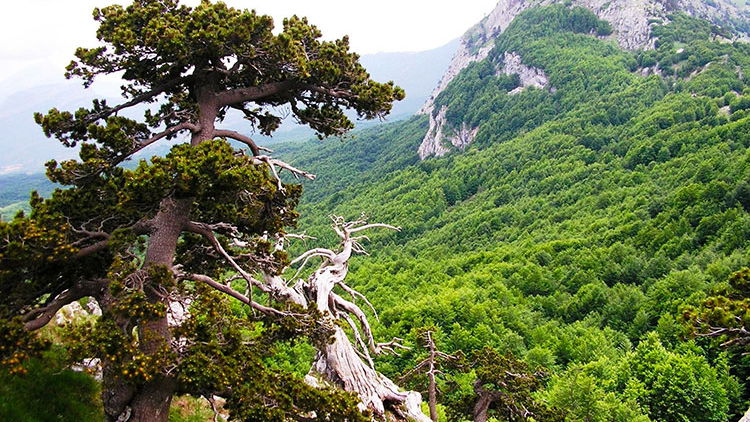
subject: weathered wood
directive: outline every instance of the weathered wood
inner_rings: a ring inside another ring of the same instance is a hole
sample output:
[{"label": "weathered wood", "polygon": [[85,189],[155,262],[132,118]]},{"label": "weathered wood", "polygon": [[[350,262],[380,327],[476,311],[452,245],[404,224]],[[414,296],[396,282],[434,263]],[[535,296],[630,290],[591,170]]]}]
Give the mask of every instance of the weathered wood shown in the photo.
[{"label": "weathered wood", "polygon": [[744,416],[737,422],[750,422],[750,409],[748,409]]},{"label": "weathered wood", "polygon": [[[348,273],[348,262],[353,252],[364,252],[352,234],[372,228],[385,228],[398,230],[398,228],[383,224],[368,224],[363,221],[349,222],[334,217],[334,229],[342,240],[341,250],[337,253],[326,249],[312,249],[291,262],[306,262],[310,256],[320,256],[325,258],[320,267],[305,281],[298,282],[292,287],[278,275],[264,275],[265,282],[275,293],[276,299],[289,301],[305,307],[312,302],[327,321],[319,322],[335,327],[332,341],[320,348],[306,380],[316,386],[322,381],[358,395],[361,409],[370,411],[379,416],[384,416],[388,410],[396,419],[426,422],[431,421],[421,410],[421,395],[416,392],[404,392],[392,381],[374,369],[369,353],[380,354],[400,346],[394,341],[382,344],[375,343],[368,320],[364,312],[353,302],[345,300],[333,291],[338,285],[345,291],[361,299],[371,306],[364,296],[345,285],[345,279]],[[349,321],[360,346],[360,351],[339,325],[335,324],[335,319],[344,319]],[[359,323],[359,328],[354,325],[353,319]]]}]

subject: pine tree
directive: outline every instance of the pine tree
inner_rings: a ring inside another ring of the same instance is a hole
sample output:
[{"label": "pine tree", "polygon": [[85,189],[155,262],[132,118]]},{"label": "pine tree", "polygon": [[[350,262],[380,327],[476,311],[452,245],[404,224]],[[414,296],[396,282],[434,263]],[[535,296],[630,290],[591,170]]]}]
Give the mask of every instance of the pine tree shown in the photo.
[{"label": "pine tree", "polygon": [[[274,35],[272,18],[205,0],[195,7],[181,6],[177,0],[136,0],[128,7],[116,5],[94,10],[100,47],[78,48],[65,76],[81,78],[86,88],[100,75],[121,74],[123,102],[117,105],[94,99],[92,106],[71,112],[54,109],[34,117],[47,135],[80,150],[80,160],[47,163],[48,179],[65,186],[47,199],[32,196],[32,213],[0,224],[0,285],[4,364],[22,371],[19,362],[44,345],[27,333],[45,326],[63,306],[85,297],[95,298],[104,313],[96,323],[68,334],[72,357],[100,357],[103,367],[103,401],[107,420],[166,421],[171,398],[175,393],[227,396],[233,416],[246,420],[280,420],[289,416],[355,420],[362,417],[352,396],[311,387],[264,368],[261,357],[274,341],[304,334],[319,343],[327,343],[332,330],[316,323],[315,309],[289,304],[273,307],[252,296],[258,288],[276,300],[268,285],[251,274],[278,275],[290,261],[279,245],[287,239],[286,229],[295,225],[300,186],[283,183],[277,175],[282,169],[307,179],[314,176],[271,157],[246,134],[219,126],[229,113],[241,113],[255,130],[268,136],[277,129],[285,112],[322,137],[343,134],[354,126],[343,110],[350,109],[365,119],[383,117],[405,94],[392,83],[374,83],[349,48],[348,38],[322,42],[320,30],[297,16],[284,20],[282,31]],[[147,147],[171,140],[182,141],[167,154],[129,169],[121,164]],[[248,304],[248,318],[236,314],[219,292]],[[129,117],[135,110],[147,109],[140,121]],[[235,148],[229,141],[245,144],[246,149]],[[225,281],[228,271],[237,275]]]}]

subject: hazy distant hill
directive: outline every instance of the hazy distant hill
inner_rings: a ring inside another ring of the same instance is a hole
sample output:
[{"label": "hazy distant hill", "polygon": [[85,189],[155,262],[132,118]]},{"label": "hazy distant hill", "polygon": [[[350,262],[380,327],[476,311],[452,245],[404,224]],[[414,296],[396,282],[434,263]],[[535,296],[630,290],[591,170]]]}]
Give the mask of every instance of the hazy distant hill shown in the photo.
[{"label": "hazy distant hill", "polygon": [[[51,79],[62,82],[28,87],[20,73],[16,78],[21,89],[15,90],[13,80],[0,82],[0,127],[4,128],[0,139],[0,174],[25,173],[43,173],[43,164],[53,158],[59,160],[75,157],[75,151],[63,147],[57,142],[47,139],[33,120],[33,112],[46,111],[53,107],[69,110],[90,105],[90,100],[104,92],[115,102],[117,90],[110,82],[97,94],[97,82],[93,85],[91,90],[83,90],[79,81],[64,81],[60,78]],[[424,102],[446,69],[458,45],[458,39],[444,46],[424,52],[384,53],[363,56],[361,61],[377,81],[393,80],[407,91],[407,99],[396,104],[390,117],[391,121],[413,115]],[[273,138],[254,135],[260,143],[308,139],[313,132],[290,121],[282,125]],[[229,116],[225,122],[225,126],[247,131],[251,130],[240,116]],[[380,122],[358,122],[362,128]],[[148,154],[166,150],[169,146],[162,146],[156,150],[149,151]]]},{"label": "hazy distant hill", "polygon": [[420,52],[392,53],[381,53],[363,56],[360,61],[376,80],[393,80],[400,86],[406,90],[406,99],[395,104],[389,120],[393,120],[411,116],[423,105],[444,73],[459,45],[459,40],[457,39],[437,49]]}]

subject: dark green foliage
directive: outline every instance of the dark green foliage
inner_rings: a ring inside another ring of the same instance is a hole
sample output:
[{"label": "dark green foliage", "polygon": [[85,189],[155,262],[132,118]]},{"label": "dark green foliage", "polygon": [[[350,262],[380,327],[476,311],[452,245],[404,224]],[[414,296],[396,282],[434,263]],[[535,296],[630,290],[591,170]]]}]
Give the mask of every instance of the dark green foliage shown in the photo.
[{"label": "dark green foliage", "polygon": [[505,42],[509,39],[511,43],[517,43],[520,39],[522,33],[526,33],[529,38],[538,39],[563,33],[607,35],[612,32],[611,24],[598,18],[595,14],[588,9],[580,6],[569,7],[561,4],[557,4],[546,7],[528,9],[521,13],[511,24],[508,29],[512,35],[498,39],[498,44],[502,47],[506,46]]},{"label": "dark green foliage", "polygon": [[742,95],[738,97],[730,102],[729,107],[730,105],[730,112],[734,113],[741,110],[746,110],[750,108],[750,97]]},{"label": "dark green foliage", "polygon": [[718,338],[722,341],[722,346],[728,347],[732,346],[738,348],[740,352],[745,350],[750,341],[747,331],[750,326],[750,268],[743,268],[742,270],[732,273],[728,281],[728,285],[719,286],[719,295],[707,298],[698,307],[690,306],[683,308],[680,317],[681,321],[687,325],[691,335]]},{"label": "dark green foliage", "polygon": [[0,319],[0,371],[8,375],[18,374],[22,375],[28,373],[28,365],[25,363],[32,357],[38,356],[50,346],[48,341],[28,333],[23,327],[23,323],[21,319],[17,317],[16,318]]},{"label": "dark green foliage", "polygon": [[540,371],[532,372],[524,362],[519,360],[510,354],[501,354],[488,346],[473,353],[471,366],[475,378],[472,383],[473,391],[469,393],[459,390],[456,385],[452,386],[454,390],[449,396],[449,420],[458,421],[472,418],[477,416],[477,403],[483,400],[487,401],[486,415],[500,420],[515,421],[537,420],[542,421],[563,421],[564,417],[561,412],[551,409],[539,402],[533,397],[533,393],[541,388],[545,373]]},{"label": "dark green foliage", "polygon": [[[83,277],[106,277],[112,256],[73,259],[78,249],[73,243],[86,237],[77,227],[97,223],[103,232],[116,233],[116,241],[109,247],[114,251],[130,248],[135,240],[129,229],[141,218],[155,213],[161,199],[167,195],[192,198],[202,205],[193,212],[193,218],[209,221],[223,221],[235,225],[244,232],[259,234],[266,230],[278,230],[295,222],[298,215],[292,210],[300,192],[299,186],[288,186],[283,194],[279,191],[275,182],[265,169],[251,164],[252,157],[236,154],[227,142],[218,140],[203,143],[194,148],[178,145],[164,158],[155,157],[150,165],[143,161],[135,170],[116,168],[109,176],[94,179],[79,188],[54,191],[51,199],[32,198],[32,215],[0,224],[0,231],[8,241],[0,252],[3,260],[0,269],[0,284],[3,294],[1,311],[7,316],[31,302],[41,292],[61,289],[60,274],[65,274],[72,279]],[[187,237],[182,245],[185,256],[184,266],[189,269],[204,265],[216,267],[217,263],[195,255],[188,249],[197,245]],[[19,278],[30,280],[25,283],[13,283]],[[285,213],[280,213],[280,209],[290,209]]]},{"label": "dark green foliage", "polygon": [[694,18],[681,13],[677,13],[669,16],[669,23],[665,25],[655,25],[652,30],[653,36],[657,38],[656,48],[668,43],[689,43],[697,41],[704,41],[709,39],[711,35],[715,35],[721,32],[719,28],[704,20]]},{"label": "dark green foliage", "polygon": [[44,357],[32,359],[24,364],[25,373],[21,375],[9,375],[5,369],[0,369],[0,420],[6,421],[33,422],[71,421],[90,422],[101,421],[103,417],[99,397],[100,385],[89,375],[66,368],[65,361],[56,353],[47,353]]},{"label": "dark green foliage", "polygon": [[[383,118],[404,94],[397,85],[372,81],[345,38],[324,42],[321,32],[304,18],[292,16],[275,32],[271,17],[205,0],[194,7],[180,5],[178,0],[136,0],[128,6],[114,5],[94,10],[99,46],[77,49],[65,76],[80,77],[87,88],[97,76],[121,72],[123,103],[114,106],[96,98],[90,107],[71,111],[54,109],[34,115],[46,135],[69,147],[80,147],[79,160],[46,163],[48,179],[67,188],[55,190],[47,199],[33,193],[29,212],[0,223],[0,332],[4,335],[0,358],[4,365],[19,373],[18,364],[38,347],[22,332],[43,328],[63,305],[92,296],[102,309],[102,317],[75,325],[63,336],[72,362],[97,356],[103,365],[103,405],[106,420],[120,420],[131,411],[134,419],[166,418],[168,402],[174,393],[226,397],[234,417],[243,420],[279,420],[312,413],[329,420],[360,420],[353,396],[326,389],[314,389],[295,376],[266,363],[277,343],[302,336],[319,345],[327,341],[331,331],[315,323],[316,313],[294,308],[296,317],[281,318],[275,310],[253,301],[253,282],[247,274],[242,290],[228,293],[263,313],[266,319],[238,305],[233,309],[201,282],[227,292],[229,271],[276,273],[289,262],[286,252],[275,249],[269,236],[279,238],[296,223],[301,186],[281,183],[274,167],[289,166],[261,155],[257,144],[238,131],[215,127],[231,112],[241,112],[253,128],[268,136],[279,127],[281,108],[322,136],[345,134],[353,126],[344,109],[353,110],[360,119]],[[128,168],[121,164],[148,146],[163,140],[179,140],[167,154]],[[179,302],[185,306],[187,322],[170,325],[168,307]],[[148,107],[140,121],[121,111],[137,105]],[[226,137],[247,144],[248,151],[232,148]]]},{"label": "dark green foliage", "polygon": [[[363,421],[367,420],[357,409],[358,400],[355,395],[332,389],[319,389],[302,382],[301,378],[265,364],[264,359],[273,356],[277,342],[290,337],[289,324],[282,321],[267,320],[264,324],[252,321],[245,312],[237,313],[231,310],[227,299],[205,287],[197,286],[199,299],[191,307],[192,318],[178,330],[178,334],[186,337],[188,346],[187,357],[182,363],[179,380],[182,390],[210,396],[213,391],[232,391],[226,405],[234,419],[246,421],[286,421],[291,415],[315,412],[321,418],[332,421]],[[326,333],[307,333],[318,341],[326,341]]]}]

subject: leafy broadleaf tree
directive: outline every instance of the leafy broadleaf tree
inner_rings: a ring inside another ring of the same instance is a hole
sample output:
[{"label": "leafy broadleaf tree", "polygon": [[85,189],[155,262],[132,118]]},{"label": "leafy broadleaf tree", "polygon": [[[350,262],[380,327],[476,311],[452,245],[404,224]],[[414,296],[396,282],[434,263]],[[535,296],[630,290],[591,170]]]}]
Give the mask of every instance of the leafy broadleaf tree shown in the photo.
[{"label": "leafy broadleaf tree", "polygon": [[699,420],[704,421],[727,421],[732,389],[731,380],[721,377],[721,371],[727,371],[724,364],[712,367],[704,357],[689,349],[672,351],[667,350],[661,343],[657,334],[651,332],[622,363],[618,371],[618,387],[623,393],[625,397],[637,403],[652,420],[669,421]]},{"label": "leafy broadleaf tree", "polygon": [[[315,130],[320,137],[345,133],[353,126],[343,109],[352,109],[362,118],[380,118],[390,111],[392,102],[403,98],[403,91],[391,83],[372,82],[345,38],[322,42],[320,31],[301,17],[286,18],[281,31],[274,35],[272,18],[205,0],[195,7],[181,6],[177,0],[137,0],[128,7],[116,5],[94,10],[100,47],[78,49],[65,75],[81,78],[87,88],[100,75],[121,74],[123,102],[117,105],[94,99],[92,106],[71,112],[54,109],[34,116],[46,134],[71,147],[80,146],[80,160],[47,163],[47,175],[53,181],[69,188],[55,191],[49,199],[32,196],[30,215],[0,223],[0,312],[2,316],[2,362],[22,373],[21,361],[44,345],[24,333],[44,327],[63,306],[85,297],[95,298],[104,312],[95,324],[70,332],[72,358],[100,357],[103,367],[103,403],[107,420],[165,421],[174,393],[227,396],[234,417],[249,420],[279,420],[289,417],[355,420],[361,417],[354,396],[312,387],[264,369],[261,358],[275,340],[306,334],[322,349],[329,347],[335,324],[306,300],[288,300],[292,295],[274,284],[289,261],[281,247],[287,238],[285,229],[296,224],[300,186],[283,184],[277,174],[282,168],[304,178],[314,176],[270,157],[248,135],[219,126],[229,112],[240,112],[259,133],[270,134],[280,125],[283,105],[292,117]],[[164,157],[155,157],[131,170],[119,165],[152,144],[185,138]],[[354,226],[341,227],[344,252],[336,264],[345,266],[356,240]],[[245,312],[262,326],[223,304],[227,295],[248,305]],[[140,121],[123,116],[122,112],[137,106],[148,109]],[[381,400],[398,404],[406,398],[395,391]],[[274,303],[260,304],[252,291],[260,290]],[[364,404],[360,393],[360,407],[381,411],[383,406]],[[227,139],[244,144],[249,152],[234,148]],[[347,311],[362,311],[346,301]],[[225,281],[228,271],[238,275]]]}]

